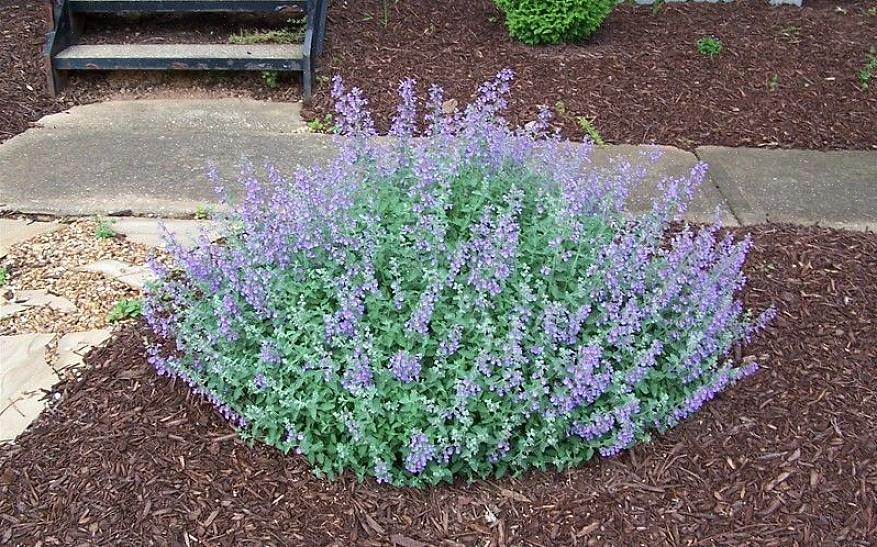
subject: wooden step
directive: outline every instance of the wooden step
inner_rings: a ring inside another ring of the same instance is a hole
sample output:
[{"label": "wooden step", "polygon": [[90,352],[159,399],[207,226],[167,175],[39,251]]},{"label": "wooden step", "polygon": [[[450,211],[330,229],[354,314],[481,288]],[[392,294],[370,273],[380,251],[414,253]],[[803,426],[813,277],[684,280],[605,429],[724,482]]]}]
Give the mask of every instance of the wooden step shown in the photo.
[{"label": "wooden step", "polygon": [[215,44],[110,44],[106,45],[73,45],[54,55],[53,62],[56,70],[244,70],[267,71],[304,71],[303,48],[301,44],[269,44],[247,45]]},{"label": "wooden step", "polygon": [[244,13],[251,12],[277,12],[289,8],[297,8],[303,10],[307,7],[308,0],[68,0],[69,8],[76,13],[131,13],[135,12],[150,13],[213,13],[234,12]]}]

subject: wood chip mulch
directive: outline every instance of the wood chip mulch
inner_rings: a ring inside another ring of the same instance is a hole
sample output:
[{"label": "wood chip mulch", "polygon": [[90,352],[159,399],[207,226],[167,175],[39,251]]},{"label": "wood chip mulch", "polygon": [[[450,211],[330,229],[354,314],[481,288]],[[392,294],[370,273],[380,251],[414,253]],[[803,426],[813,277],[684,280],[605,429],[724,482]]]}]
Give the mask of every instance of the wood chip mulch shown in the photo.
[{"label": "wood chip mulch", "polygon": [[[587,117],[608,143],[658,143],[691,149],[699,145],[760,146],[818,149],[877,149],[877,74],[867,90],[861,89],[856,74],[865,66],[870,48],[877,47],[877,22],[873,0],[805,0],[804,7],[769,7],[767,0],[741,0],[731,3],[666,3],[655,16],[650,7],[626,3],[615,10],[592,40],[584,44],[533,48],[510,40],[493,0],[335,0],[329,12],[326,53],[320,60],[313,108],[304,111],[308,119],[332,111],[328,79],[338,73],[349,83],[365,89],[380,129],[385,131],[396,108],[395,88],[401,78],[416,77],[424,84],[438,83],[462,104],[479,84],[507,66],[518,75],[509,118],[517,124],[533,120],[539,104],[560,108],[558,122],[567,138],[584,138],[576,118]],[[41,49],[47,21],[44,1],[0,0],[0,142],[20,133],[41,116],[80,104],[109,99],[238,96],[281,101],[299,101],[299,77],[283,78],[278,89],[268,89],[259,73],[78,73],[57,100],[48,96]],[[86,22],[83,42],[226,42],[229,34],[247,27],[262,28],[264,23],[245,24],[239,17],[198,17],[185,19],[149,17],[108,22],[99,18]],[[723,52],[713,59],[699,54],[694,43],[711,34],[722,40]],[[287,25],[282,16],[275,28]]]},{"label": "wood chip mulch", "polygon": [[[578,116],[589,118],[608,143],[657,143],[689,149],[699,145],[774,146],[797,148],[877,148],[877,82],[865,92],[858,87],[857,73],[864,65],[870,47],[877,46],[877,15],[870,14],[874,1],[804,0],[804,7],[769,7],[767,0],[749,0],[726,3],[666,3],[655,16],[650,6],[621,5],[608,17],[600,31],[586,44],[533,48],[510,40],[494,0],[437,1],[433,0],[350,0],[333,2],[328,28],[328,47],[318,72],[324,76],[342,75],[349,84],[364,88],[382,130],[396,110],[395,88],[402,77],[415,77],[426,86],[435,82],[462,103],[479,84],[507,66],[518,74],[509,118],[518,125],[534,119],[540,103],[553,107],[560,100],[564,113],[559,120],[566,136],[581,139],[584,134],[575,121]],[[712,34],[719,38],[724,48],[713,60],[696,52],[696,40]],[[329,113],[333,107],[325,86],[316,96],[313,115]]]},{"label": "wood chip mulch", "polygon": [[719,397],[694,417],[648,446],[639,446],[615,459],[594,461],[568,473],[531,472],[518,479],[493,480],[416,491],[357,482],[349,476],[330,483],[313,477],[301,458],[241,443],[206,403],[189,396],[182,386],[155,376],[143,360],[144,327],[133,327],[87,359],[93,367],[61,388],[63,400],[42,415],[15,443],[0,449],[0,545],[304,545],[427,546],[687,545],[866,546],[877,536],[877,260],[877,235],[769,224],[753,229],[756,245],[746,267],[751,280],[744,300],[757,309],[774,302],[779,307],[779,319],[742,354],[766,357],[763,370]]}]

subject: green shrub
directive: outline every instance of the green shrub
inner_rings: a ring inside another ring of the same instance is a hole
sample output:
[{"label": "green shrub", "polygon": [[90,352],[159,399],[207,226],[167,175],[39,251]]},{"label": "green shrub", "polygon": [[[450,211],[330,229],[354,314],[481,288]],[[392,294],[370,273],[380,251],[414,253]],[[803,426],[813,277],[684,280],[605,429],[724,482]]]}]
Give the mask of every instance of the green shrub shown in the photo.
[{"label": "green shrub", "polygon": [[703,55],[711,57],[711,58],[719,54],[722,50],[722,43],[716,36],[707,36],[698,40],[696,44],[698,52]]},{"label": "green shrub", "polygon": [[266,180],[244,174],[245,197],[219,222],[224,241],[185,247],[168,238],[169,262],[152,262],[158,281],[148,286],[142,313],[157,335],[147,352],[158,373],[178,378],[208,399],[248,438],[303,455],[317,472],[333,477],[347,470],[385,482],[414,486],[550,467],[565,469],[599,455],[607,458],[680,422],[733,382],[756,370],[757,363],[734,363],[732,348],[747,341],[774,313],[754,317],[735,296],[746,280],[741,268],[751,242],[722,234],[716,226],[668,231],[671,220],[684,211],[707,170],[699,163],[689,177],[662,180],[652,212],[631,220],[624,213],[625,198],[647,174],[633,165],[593,166],[584,147],[571,147],[555,137],[545,110],[528,129],[516,131],[499,117],[506,105],[512,73],[503,70],[460,115],[445,115],[441,90],[431,88],[425,130],[420,134],[413,80],[405,80],[389,147],[365,138],[375,132],[359,89],[346,92],[339,78],[333,86],[342,151],[331,166],[301,169],[287,179],[269,166]]},{"label": "green shrub", "polygon": [[506,25],[512,37],[527,44],[551,44],[584,40],[596,31],[615,6],[616,0],[496,0],[496,5],[506,14]]}]

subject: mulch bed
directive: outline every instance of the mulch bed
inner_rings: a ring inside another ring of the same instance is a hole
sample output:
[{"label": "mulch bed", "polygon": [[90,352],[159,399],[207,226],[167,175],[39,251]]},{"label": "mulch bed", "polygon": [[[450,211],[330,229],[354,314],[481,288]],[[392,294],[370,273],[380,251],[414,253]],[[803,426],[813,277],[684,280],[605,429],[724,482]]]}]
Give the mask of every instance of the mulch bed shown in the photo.
[{"label": "mulch bed", "polygon": [[44,3],[21,0],[0,0],[0,142],[26,130],[30,123],[47,114],[63,110],[68,103],[51,98],[48,94],[44,63],[40,52],[46,30],[47,11]]},{"label": "mulch bed", "polygon": [[[705,144],[735,146],[775,146],[799,148],[877,148],[877,83],[864,92],[857,87],[856,72],[861,69],[870,46],[877,46],[877,16],[865,13],[875,3],[866,1],[805,0],[803,8],[773,8],[765,1],[751,0],[722,3],[666,4],[656,17],[649,6],[622,5],[614,11],[589,44],[533,48],[510,40],[493,0],[438,2],[431,0],[350,0],[333,4],[328,32],[328,47],[320,72],[325,75],[341,74],[349,84],[364,88],[383,130],[396,107],[395,86],[402,77],[415,77],[425,84],[440,83],[452,97],[468,98],[480,82],[511,66],[518,75],[509,118],[520,125],[534,118],[539,104],[553,106],[560,100],[566,112],[559,120],[566,136],[580,139],[584,134],[575,121],[578,115],[591,119],[607,143],[661,143],[688,149]],[[720,38],[725,49],[713,60],[696,52],[695,41],[710,34]],[[332,103],[325,93],[318,94],[316,113],[330,112]],[[777,75],[776,90],[771,90],[770,80]]]},{"label": "mulch bed", "polygon": [[62,386],[63,401],[46,413],[13,445],[0,450],[0,545],[394,545],[413,547],[428,545],[821,545],[865,546],[877,536],[877,317],[877,235],[775,225],[748,228],[757,243],[747,265],[750,282],[744,301],[756,309],[775,303],[780,312],[776,322],[743,353],[766,357],[763,370],[719,397],[697,415],[648,446],[640,446],[614,459],[594,461],[568,473],[530,472],[520,478],[457,484],[420,491],[380,486],[370,480],[360,484],[348,475],[332,483],[312,477],[301,457],[285,457],[271,449],[244,445],[205,403],[189,395],[182,385],[154,376],[143,359],[144,328],[138,325],[121,333],[111,345],[88,356],[92,367],[79,381]]},{"label": "mulch bed", "polygon": [[[663,143],[689,149],[702,144],[827,149],[838,148],[877,149],[877,82],[867,92],[859,89],[856,74],[864,65],[870,46],[877,46],[877,16],[868,14],[872,0],[806,0],[803,7],[771,7],[761,0],[715,3],[666,4],[656,16],[648,6],[620,5],[589,44],[533,48],[510,40],[493,0],[339,0],[332,3],[327,38],[314,105],[304,113],[311,118],[333,110],[327,79],[335,73],[367,91],[380,128],[385,131],[395,110],[395,87],[399,79],[412,75],[425,84],[437,83],[463,103],[479,83],[508,66],[518,74],[509,118],[518,124],[533,119],[539,104],[563,104],[558,121],[566,136],[579,139],[585,135],[575,121],[580,115],[590,119],[608,143]],[[46,16],[42,2],[0,0],[0,142],[22,131],[41,116],[70,106],[115,97],[147,97],[171,91],[244,96],[275,100],[299,100],[299,78],[287,78],[279,89],[267,89],[258,74],[193,73],[189,76],[133,73],[85,74],[72,78],[60,101],[47,97],[41,48]],[[169,26],[153,17],[87,26],[84,42],[226,41],[229,34],[243,28],[239,18],[199,17],[196,26],[174,20]],[[695,41],[711,33],[721,39],[725,50],[714,60],[696,53]]]}]

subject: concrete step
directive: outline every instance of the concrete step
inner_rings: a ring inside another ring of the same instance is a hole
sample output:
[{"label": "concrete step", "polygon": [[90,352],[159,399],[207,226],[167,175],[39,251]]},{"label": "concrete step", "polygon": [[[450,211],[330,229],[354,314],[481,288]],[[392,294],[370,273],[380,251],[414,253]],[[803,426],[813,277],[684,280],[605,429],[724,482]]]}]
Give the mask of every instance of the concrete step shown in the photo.
[{"label": "concrete step", "polygon": [[268,44],[246,45],[224,44],[106,44],[102,45],[77,45],[66,48],[53,57],[55,70],[245,70],[268,71],[302,71],[304,50],[301,44]]},{"label": "concrete step", "polygon": [[292,8],[304,10],[308,4],[307,0],[68,0],[72,12],[80,13],[222,13],[236,12],[240,13],[259,12],[277,12]]}]

